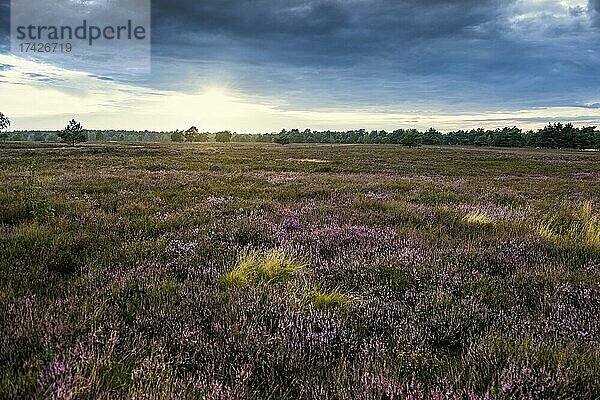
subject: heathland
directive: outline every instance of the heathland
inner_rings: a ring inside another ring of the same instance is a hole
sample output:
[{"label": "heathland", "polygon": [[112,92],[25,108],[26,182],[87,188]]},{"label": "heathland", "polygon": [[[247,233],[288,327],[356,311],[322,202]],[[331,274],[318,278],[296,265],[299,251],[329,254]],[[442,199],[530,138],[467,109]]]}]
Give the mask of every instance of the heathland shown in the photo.
[{"label": "heathland", "polygon": [[0,143],[0,398],[204,398],[213,399],[600,398],[600,156],[594,152],[551,150],[443,147],[410,148],[388,145],[157,144],[92,144],[71,148],[47,144]]}]

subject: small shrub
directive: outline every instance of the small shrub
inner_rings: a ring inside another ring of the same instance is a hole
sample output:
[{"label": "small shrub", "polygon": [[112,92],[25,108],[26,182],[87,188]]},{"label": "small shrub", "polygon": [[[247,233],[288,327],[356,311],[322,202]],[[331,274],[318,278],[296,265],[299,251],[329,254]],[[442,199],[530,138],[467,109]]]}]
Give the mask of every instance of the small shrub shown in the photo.
[{"label": "small shrub", "polygon": [[41,223],[52,222],[55,218],[56,212],[52,205],[45,200],[46,199],[42,199],[34,202],[31,206],[30,212],[35,221]]}]

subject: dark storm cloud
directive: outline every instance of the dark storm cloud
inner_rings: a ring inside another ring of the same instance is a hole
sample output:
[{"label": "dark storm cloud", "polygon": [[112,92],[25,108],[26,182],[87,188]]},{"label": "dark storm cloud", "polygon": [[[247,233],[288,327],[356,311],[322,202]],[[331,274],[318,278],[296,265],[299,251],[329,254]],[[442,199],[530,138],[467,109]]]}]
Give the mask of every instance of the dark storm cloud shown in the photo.
[{"label": "dark storm cloud", "polygon": [[595,27],[600,27],[600,0],[588,0],[588,8],[590,16],[590,18],[592,21],[592,25]]},{"label": "dark storm cloud", "polygon": [[[243,77],[234,83],[267,94],[281,93],[306,102],[312,95],[321,105],[329,100],[341,103],[395,103],[426,98],[447,103],[459,103],[466,100],[482,103],[493,101],[518,105],[560,105],[580,101],[573,98],[573,92],[580,91],[579,96],[593,97],[599,95],[593,87],[600,87],[598,41],[584,41],[585,18],[579,9],[566,9],[565,14],[575,22],[550,18],[542,24],[522,24],[517,31],[511,20],[515,11],[515,1],[481,0],[429,1],[385,0],[295,0],[267,1],[220,0],[206,1],[183,0],[175,2],[155,0],[153,4],[153,41],[155,60],[168,64],[169,68],[155,70],[159,81],[173,85],[176,76],[188,83],[192,80],[201,81],[208,75],[201,68],[212,69],[211,62],[220,62],[225,76]],[[186,68],[174,60],[199,63],[193,68]],[[600,9],[600,0],[591,0],[589,10]]]},{"label": "dark storm cloud", "polygon": [[[243,1],[239,0],[199,1],[188,0],[173,2],[154,0],[153,5],[153,52],[156,60],[162,60],[170,67],[163,70],[154,68],[161,82],[174,83],[173,69],[180,70],[176,75],[188,82],[206,74],[198,73],[198,67],[188,71],[174,60],[229,63],[229,75],[239,76],[239,71],[232,71],[242,65],[253,70],[251,82],[242,82],[251,89],[273,93],[285,90],[287,95],[296,94],[298,98],[306,99],[308,91],[325,103],[327,98],[345,102],[362,102],[376,92],[387,97],[387,101],[396,102],[400,96],[415,90],[407,88],[400,94],[396,83],[405,81],[409,74],[446,80],[445,85],[464,87],[461,76],[453,83],[445,77],[456,72],[462,75],[478,73],[472,64],[489,57],[485,48],[496,47],[496,33],[503,28],[498,24],[512,1],[474,0],[445,1],[439,0],[425,1],[387,0],[301,1],[297,0],[267,1]],[[439,92],[442,88],[426,89]],[[319,91],[327,91],[324,97]]]},{"label": "dark storm cloud", "polygon": [[0,0],[0,52],[8,52],[10,45],[10,0]]},{"label": "dark storm cloud", "polygon": [[[412,1],[392,0],[369,1],[361,0],[346,0],[342,1],[328,0],[309,1],[305,0],[283,0],[275,2],[268,0],[249,1],[245,0],[228,0],[206,1],[182,0],[175,2],[155,0],[152,7],[156,17],[176,23],[178,26],[199,31],[215,31],[235,33],[242,36],[269,33],[285,33],[305,35],[314,35],[327,34],[348,28],[377,30],[391,27],[397,32],[403,31],[400,25],[407,24],[420,31],[433,33],[450,31],[479,22],[497,14],[496,10],[506,3],[488,0],[465,0],[449,1],[435,0],[416,2]],[[437,23],[444,22],[441,26]]]},{"label": "dark storm cloud", "polygon": [[203,1],[183,0],[176,3],[156,0],[153,4],[154,27],[154,42],[159,52],[176,53],[178,46],[195,44],[198,52],[189,53],[187,57],[201,56],[199,52],[206,51],[204,55],[221,54],[224,46],[238,48],[236,54],[229,54],[239,59],[270,61],[287,61],[307,64],[314,63],[318,64],[348,62],[362,57],[375,55],[387,51],[400,51],[420,42],[442,37],[461,37],[467,35],[485,35],[484,31],[476,32],[468,30],[496,20],[502,13],[508,1],[477,0],[442,1],[436,0],[418,2],[397,0],[367,1],[363,0],[325,1],[286,0],[275,2],[270,0],[248,1],[237,0]]}]

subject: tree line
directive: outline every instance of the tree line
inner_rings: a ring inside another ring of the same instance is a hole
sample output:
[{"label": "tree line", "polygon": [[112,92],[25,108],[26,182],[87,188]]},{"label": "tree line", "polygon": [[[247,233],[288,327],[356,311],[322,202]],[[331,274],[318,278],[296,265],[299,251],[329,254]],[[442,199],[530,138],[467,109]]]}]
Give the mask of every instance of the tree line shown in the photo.
[{"label": "tree line", "polygon": [[[197,128],[193,127],[185,131],[180,130],[170,131],[148,131],[104,130],[82,129],[78,134],[76,143],[83,142],[190,142],[206,142],[210,141],[225,142],[231,141],[233,134],[227,131],[213,133],[209,132],[199,132]],[[67,136],[69,136],[69,127],[59,131],[37,130],[17,130],[10,132],[0,132],[0,140],[7,141],[63,142],[72,143]]]},{"label": "tree line", "polygon": [[301,131],[297,129],[283,130],[277,134],[237,134],[232,136],[232,141],[247,142],[269,142],[285,144],[294,143],[368,144],[398,144],[411,147],[426,145],[491,146],[500,147],[528,147],[553,148],[600,149],[600,132],[594,126],[578,128],[570,124],[555,123],[546,125],[543,129],[525,131],[516,127],[491,130],[482,128],[469,130],[460,130],[443,133],[432,128],[424,132],[413,129],[400,129],[390,132],[382,130],[367,131],[363,129],[344,131],[315,131],[308,129]]},{"label": "tree line", "polygon": [[398,144],[410,147],[426,145],[473,146],[515,147],[595,149],[600,149],[600,132],[593,126],[579,128],[570,123],[550,123],[541,129],[524,131],[517,127],[507,127],[493,130],[481,128],[468,130],[460,130],[444,133],[432,128],[425,131],[414,129],[398,129],[390,132],[383,130],[368,131],[364,129],[343,131],[320,131],[308,129],[302,131],[298,129],[284,130],[278,133],[250,134],[239,134],[228,131],[212,132],[201,132],[195,125],[186,130],[164,131],[87,130],[78,122],[71,120],[65,129],[58,131],[22,131],[2,132],[10,126],[10,120],[0,112],[0,140],[21,141],[61,141],[74,145],[83,141],[104,142],[120,141],[125,142],[206,142],[210,141],[223,142],[247,142],[288,144],[295,143],[348,144]]}]

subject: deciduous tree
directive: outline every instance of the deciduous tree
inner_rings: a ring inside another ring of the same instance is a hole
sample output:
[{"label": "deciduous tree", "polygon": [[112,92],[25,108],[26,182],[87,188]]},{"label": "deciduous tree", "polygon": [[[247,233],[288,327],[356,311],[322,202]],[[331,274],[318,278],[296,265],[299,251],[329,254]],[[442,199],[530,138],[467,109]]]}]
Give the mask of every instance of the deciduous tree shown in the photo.
[{"label": "deciduous tree", "polygon": [[224,143],[229,142],[231,141],[232,133],[229,131],[224,131],[216,133],[215,137],[215,141]]}]

